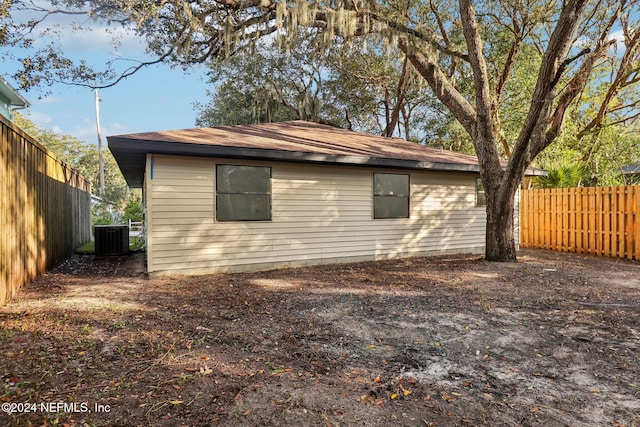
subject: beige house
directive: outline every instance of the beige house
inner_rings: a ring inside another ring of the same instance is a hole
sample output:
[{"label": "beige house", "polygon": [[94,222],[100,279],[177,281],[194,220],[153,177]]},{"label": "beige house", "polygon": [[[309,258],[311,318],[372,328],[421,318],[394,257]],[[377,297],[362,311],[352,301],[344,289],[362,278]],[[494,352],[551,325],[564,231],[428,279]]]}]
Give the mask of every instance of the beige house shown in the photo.
[{"label": "beige house", "polygon": [[429,254],[484,252],[485,228],[484,196],[479,185],[478,163],[476,157],[423,146],[396,138],[386,138],[300,121],[290,122],[132,134],[108,137],[108,143],[130,187],[143,187],[146,210],[147,267],[150,274],[185,274],[266,269],[285,266],[381,259]]}]

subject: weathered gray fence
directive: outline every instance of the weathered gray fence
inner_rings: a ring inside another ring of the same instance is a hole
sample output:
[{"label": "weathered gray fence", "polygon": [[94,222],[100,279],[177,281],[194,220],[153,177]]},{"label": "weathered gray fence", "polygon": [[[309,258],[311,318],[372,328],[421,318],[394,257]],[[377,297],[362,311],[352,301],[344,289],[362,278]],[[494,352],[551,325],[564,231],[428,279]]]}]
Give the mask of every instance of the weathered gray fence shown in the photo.
[{"label": "weathered gray fence", "polygon": [[19,128],[0,115],[0,305],[5,304],[22,285],[29,282],[48,269],[62,262],[72,254],[75,248],[89,241],[91,236],[90,182],[59,160]]}]

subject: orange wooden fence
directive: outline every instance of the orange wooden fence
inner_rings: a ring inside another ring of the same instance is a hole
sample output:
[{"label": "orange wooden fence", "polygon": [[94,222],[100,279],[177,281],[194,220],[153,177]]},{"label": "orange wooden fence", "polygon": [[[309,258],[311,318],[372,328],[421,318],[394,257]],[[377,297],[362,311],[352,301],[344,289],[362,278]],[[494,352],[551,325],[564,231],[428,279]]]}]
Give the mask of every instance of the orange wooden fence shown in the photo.
[{"label": "orange wooden fence", "polygon": [[63,261],[73,253],[74,249],[91,239],[90,182],[59,160],[15,125],[0,116],[0,306],[8,301],[19,287],[32,280],[47,269]]},{"label": "orange wooden fence", "polygon": [[640,260],[640,186],[625,186],[623,187],[599,187],[527,190],[521,191],[521,229],[520,238],[522,247],[542,248],[551,250]]}]

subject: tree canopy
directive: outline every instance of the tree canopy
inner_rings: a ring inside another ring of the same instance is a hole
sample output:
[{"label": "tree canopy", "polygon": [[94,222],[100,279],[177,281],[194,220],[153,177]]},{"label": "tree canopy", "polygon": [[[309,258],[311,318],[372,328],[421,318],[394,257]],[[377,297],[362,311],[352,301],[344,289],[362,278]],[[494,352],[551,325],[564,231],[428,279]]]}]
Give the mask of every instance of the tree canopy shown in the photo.
[{"label": "tree canopy", "polygon": [[[74,169],[78,171],[92,182],[92,188],[96,191],[96,184],[99,180],[98,159],[98,150],[95,145],[87,144],[73,136],[61,134],[50,130],[42,129],[26,117],[17,112],[15,120],[17,125],[37,141]],[[107,151],[103,153],[105,161],[105,168],[106,182],[104,198],[104,202],[120,207],[124,205],[127,197],[127,185],[111,153]]]},{"label": "tree canopy", "polygon": [[307,120],[387,136],[399,136],[422,143],[428,143],[425,131],[428,122],[439,112],[433,109],[433,97],[425,91],[425,86],[407,61],[391,57],[370,46],[365,52],[360,43],[337,43],[329,49],[318,51],[313,45],[313,41],[301,34],[288,52],[277,48],[277,40],[257,44],[252,55],[239,55],[211,65],[210,82],[214,88],[208,91],[211,101],[206,104],[198,104],[199,114],[195,124],[202,126],[255,123],[290,120]]}]

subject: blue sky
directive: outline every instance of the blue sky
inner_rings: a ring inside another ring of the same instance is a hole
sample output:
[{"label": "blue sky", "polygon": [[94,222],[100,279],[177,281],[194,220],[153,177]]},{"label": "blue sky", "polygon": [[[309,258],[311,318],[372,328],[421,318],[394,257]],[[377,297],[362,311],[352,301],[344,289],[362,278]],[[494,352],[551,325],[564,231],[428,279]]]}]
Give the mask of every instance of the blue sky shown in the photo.
[{"label": "blue sky", "polygon": [[[119,134],[194,127],[196,113],[193,107],[193,101],[206,102],[205,90],[206,84],[201,71],[189,74],[177,69],[173,70],[166,66],[155,66],[141,71],[114,87],[99,90],[100,104],[100,121],[103,137]],[[97,143],[94,92],[90,89],[60,85],[50,88],[53,94],[38,100],[39,91],[33,90],[22,94],[33,105],[21,112],[42,128],[75,136],[80,139],[92,143]]]},{"label": "blue sky", "polygon": [[[188,73],[162,64],[143,69],[114,87],[100,89],[100,122],[104,144],[106,136],[119,134],[195,127],[196,114],[193,102],[206,102],[206,71],[203,66]],[[43,129],[50,129],[59,133],[72,135],[89,143],[97,143],[94,94],[91,89],[61,85],[20,92],[32,105],[21,112]],[[109,33],[102,29],[98,28],[89,33],[73,33],[69,30],[64,31],[60,41],[63,51],[73,59],[84,59],[98,68],[107,61],[116,58],[141,58],[144,54],[144,46],[135,35],[120,31],[120,45],[115,48],[111,45]],[[19,65],[9,60],[3,63],[3,75],[14,87],[18,86],[11,76]],[[43,36],[38,43],[43,43],[47,40]],[[14,52],[18,57],[25,52]],[[41,96],[50,90],[51,95]]]}]

